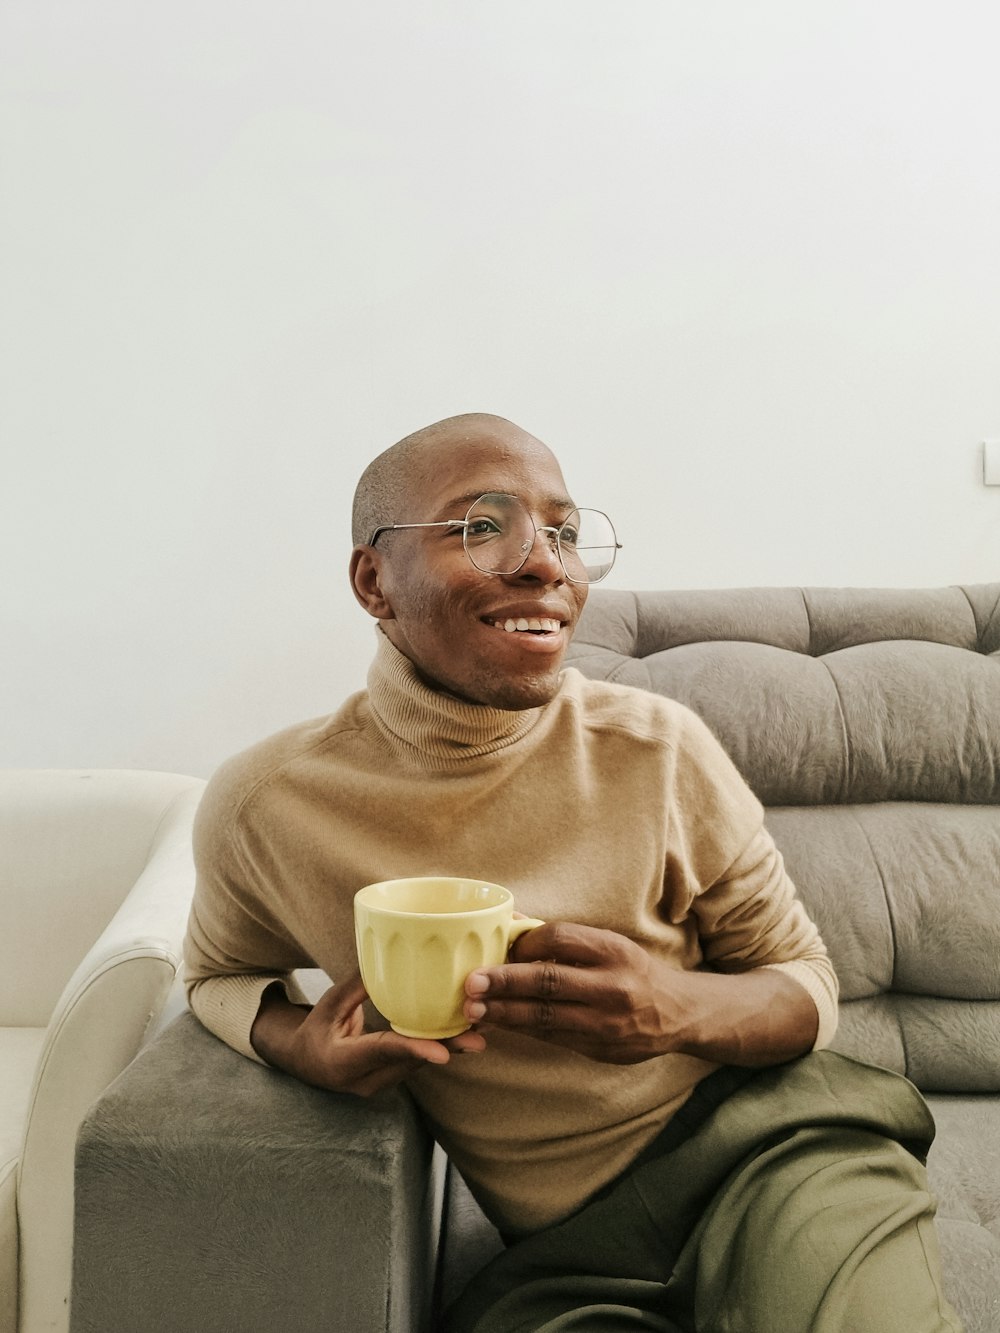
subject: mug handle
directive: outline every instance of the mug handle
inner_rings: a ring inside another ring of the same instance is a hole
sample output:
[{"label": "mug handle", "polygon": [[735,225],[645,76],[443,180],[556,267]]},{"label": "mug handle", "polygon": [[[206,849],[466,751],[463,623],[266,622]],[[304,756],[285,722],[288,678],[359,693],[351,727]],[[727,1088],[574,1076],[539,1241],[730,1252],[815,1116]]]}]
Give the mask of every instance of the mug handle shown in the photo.
[{"label": "mug handle", "polygon": [[507,945],[508,951],[513,943],[525,933],[546,924],[543,920],[529,917],[520,917],[512,920],[508,931],[508,941]]}]

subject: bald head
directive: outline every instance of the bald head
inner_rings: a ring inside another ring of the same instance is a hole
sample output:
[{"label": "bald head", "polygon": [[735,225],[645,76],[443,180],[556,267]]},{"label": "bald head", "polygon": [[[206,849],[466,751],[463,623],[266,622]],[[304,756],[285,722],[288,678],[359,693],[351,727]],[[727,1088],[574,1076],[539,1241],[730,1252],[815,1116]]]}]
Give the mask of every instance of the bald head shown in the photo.
[{"label": "bald head", "polygon": [[[569,579],[554,534],[574,507],[557,460],[544,444],[505,418],[477,413],[448,418],[413,433],[377,457],[364,472],[355,493],[353,522],[355,544],[350,563],[351,587],[361,607],[378,622],[386,639],[410,661],[424,684],[466,700],[501,709],[523,709],[543,705],[558,691],[563,658],[587,595],[587,584]],[[518,567],[509,571],[483,569],[469,555],[467,514],[479,496],[516,496],[541,539],[522,541]],[[394,523],[399,526],[372,548],[372,532]],[[506,629],[510,620],[538,620],[537,628]]]},{"label": "bald head", "polygon": [[554,457],[544,444],[505,418],[487,413],[468,413],[444,419],[410,434],[377,456],[364,471],[355,490],[352,515],[352,533],[354,546],[366,544],[377,526],[414,520],[410,510],[422,478],[430,474],[445,455],[459,446],[481,446],[503,455],[512,450],[536,450],[550,460]]}]

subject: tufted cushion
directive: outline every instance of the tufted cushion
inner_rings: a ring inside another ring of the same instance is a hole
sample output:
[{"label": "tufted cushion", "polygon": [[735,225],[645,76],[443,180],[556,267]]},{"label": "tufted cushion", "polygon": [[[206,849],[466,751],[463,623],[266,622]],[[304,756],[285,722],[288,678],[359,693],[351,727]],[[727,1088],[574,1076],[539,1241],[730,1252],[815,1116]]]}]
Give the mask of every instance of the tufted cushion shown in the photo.
[{"label": "tufted cushion", "polygon": [[649,689],[685,702],[709,724],[765,804],[814,804],[908,799],[1000,803],[1000,584],[974,588],[911,592],[905,590],[767,589],[704,593],[593,591],[567,660],[588,675]]},{"label": "tufted cushion", "polygon": [[979,1093],[1000,1090],[1000,584],[934,590],[764,589],[627,593],[597,589],[592,593],[567,661],[589,676],[640,686],[678,699],[703,716],[767,808],[767,823],[807,906],[819,925],[841,979],[840,1049],[906,1073],[924,1090]]}]

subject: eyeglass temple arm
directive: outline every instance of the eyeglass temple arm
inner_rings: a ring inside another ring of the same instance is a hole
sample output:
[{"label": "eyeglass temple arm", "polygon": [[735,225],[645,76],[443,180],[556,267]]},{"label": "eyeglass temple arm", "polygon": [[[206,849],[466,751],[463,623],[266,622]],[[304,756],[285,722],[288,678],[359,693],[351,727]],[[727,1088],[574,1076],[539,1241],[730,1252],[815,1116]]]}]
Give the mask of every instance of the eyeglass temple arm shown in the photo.
[{"label": "eyeglass temple arm", "polygon": [[439,526],[468,528],[469,520],[446,520],[442,521],[419,523],[406,523],[377,526],[367,544],[373,546],[381,534],[386,531],[418,528],[441,527]]}]

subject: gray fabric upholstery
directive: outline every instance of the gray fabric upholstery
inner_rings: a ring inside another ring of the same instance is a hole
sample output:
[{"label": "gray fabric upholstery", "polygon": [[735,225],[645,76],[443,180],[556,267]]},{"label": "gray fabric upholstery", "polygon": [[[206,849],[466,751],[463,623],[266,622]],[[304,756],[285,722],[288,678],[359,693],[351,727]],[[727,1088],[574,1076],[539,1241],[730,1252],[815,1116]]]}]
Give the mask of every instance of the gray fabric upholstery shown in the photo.
[{"label": "gray fabric upholstery", "polygon": [[320,1092],[235,1054],[185,1013],[138,1056],[87,1117],[78,1140],[71,1333],[273,1333],[274,1329],[402,1332],[418,1326],[429,1309],[436,1213],[430,1143],[407,1096],[397,1091],[369,1101]]},{"label": "gray fabric upholstery", "polygon": [[1000,802],[1000,713],[997,696],[1000,667],[1000,609],[996,584],[980,588],[929,591],[771,590],[695,593],[630,593],[594,590],[567,660],[589,676],[639,686],[680,700],[704,717],[765,805],[796,805],[897,800]]},{"label": "gray fabric upholstery", "polygon": [[594,590],[568,659],[587,675],[649,688],[683,701],[704,718],[767,807],[766,822],[832,954],[841,982],[841,1020],[835,1048],[904,1073],[931,1097],[939,1129],[928,1167],[941,1203],[938,1223],[949,1293],[971,1333],[1000,1331],[1000,775],[1000,584],[928,590],[768,589],[628,593]]},{"label": "gray fabric upholstery", "polygon": [[937,1222],[945,1278],[950,1297],[965,1322],[967,1333],[996,1333],[1000,1328],[1000,1109],[994,1096],[950,1096],[937,1094],[927,1099],[936,1120],[937,1136],[928,1159],[928,1175],[939,1204]]},{"label": "gray fabric upholstery", "polygon": [[708,592],[595,593],[589,603],[568,659],[588,675],[649,687],[686,703],[706,720],[769,810],[767,821],[808,909],[820,925],[841,977],[843,1010],[837,1048],[904,1072],[925,1091],[1000,1092],[1000,637],[1000,585],[934,590],[750,589]]},{"label": "gray fabric upholstery", "polygon": [[[1000,584],[929,590],[810,589],[656,592],[593,590],[568,661],[586,674],[654,689],[687,703],[707,721],[767,807],[766,820],[830,948],[843,985],[839,1050],[906,1073],[927,1093],[939,1127],[929,1162],[949,1294],[970,1333],[1000,1333]],[[434,1175],[412,1107],[401,1094],[373,1106],[316,1092],[243,1060],[206,1035],[190,1017],[180,1020],[126,1072],[84,1123],[78,1158],[73,1333],[164,1333],[168,1330],[375,1330],[425,1327],[430,1221],[436,1214]],[[453,1171],[447,1189],[442,1290],[452,1296],[501,1243]]]}]

